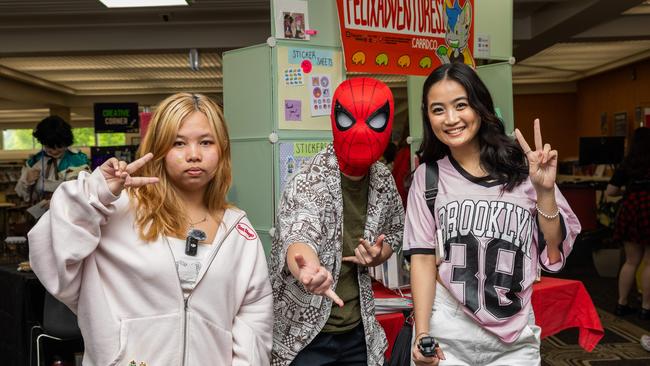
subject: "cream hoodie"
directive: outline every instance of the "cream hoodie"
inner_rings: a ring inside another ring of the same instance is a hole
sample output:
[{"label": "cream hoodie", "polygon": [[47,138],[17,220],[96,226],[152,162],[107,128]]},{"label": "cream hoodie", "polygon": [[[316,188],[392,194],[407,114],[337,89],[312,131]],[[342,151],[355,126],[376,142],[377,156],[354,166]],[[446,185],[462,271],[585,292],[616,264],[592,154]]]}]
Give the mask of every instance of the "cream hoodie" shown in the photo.
[{"label": "cream hoodie", "polygon": [[85,343],[84,366],[129,365],[147,366],[268,365],[272,341],[272,299],[265,256],[260,240],[242,211],[228,208],[215,239],[213,255],[199,275],[195,289],[184,302],[173,256],[166,240],[160,238],[153,242],[144,242],[138,238],[128,194],[124,191],[118,198],[111,193],[101,173],[96,169],[92,174],[82,172],[77,180],[63,183],[55,192],[49,210],[29,233],[30,261],[34,271],[47,290],[71,308],[78,316],[78,321]]}]

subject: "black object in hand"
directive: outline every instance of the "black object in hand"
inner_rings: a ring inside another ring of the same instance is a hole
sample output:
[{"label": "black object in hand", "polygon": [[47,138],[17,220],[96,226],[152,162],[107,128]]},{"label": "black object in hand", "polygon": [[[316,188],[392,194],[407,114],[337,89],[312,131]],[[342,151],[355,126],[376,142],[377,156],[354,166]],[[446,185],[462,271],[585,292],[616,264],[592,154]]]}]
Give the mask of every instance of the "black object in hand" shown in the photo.
[{"label": "black object in hand", "polygon": [[435,348],[438,346],[434,338],[430,336],[425,336],[421,338],[420,339],[418,345],[419,350],[424,356],[429,357],[436,356],[436,353]]}]

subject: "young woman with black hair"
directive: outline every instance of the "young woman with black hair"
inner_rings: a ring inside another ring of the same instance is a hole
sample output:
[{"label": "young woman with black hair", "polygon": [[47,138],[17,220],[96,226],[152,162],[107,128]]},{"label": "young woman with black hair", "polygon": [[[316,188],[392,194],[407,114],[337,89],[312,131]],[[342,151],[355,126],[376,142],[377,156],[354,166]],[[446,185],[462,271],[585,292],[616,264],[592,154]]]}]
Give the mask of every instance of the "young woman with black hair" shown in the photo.
[{"label": "young woman with black hair", "polygon": [[[461,63],[442,65],[430,74],[423,86],[422,106],[424,139],[418,152],[423,163],[415,172],[408,198],[404,243],[406,254],[411,256],[411,283],[415,314],[415,335],[412,355],[415,365],[531,365],[540,363],[540,328],[536,326],[530,298],[538,266],[553,272],[561,269],[580,229],[579,222],[555,184],[558,153],[547,143],[543,144],[539,122],[535,120],[534,149],[530,147],[519,131],[515,131],[519,145],[506,134],[502,121],[496,116],[492,99],[487,89],[473,69]],[[425,198],[427,164],[438,164],[438,190],[432,214]],[[435,356],[424,357],[416,345],[423,336],[433,336],[439,344]]]},{"label": "young woman with black hair", "polygon": [[618,286],[619,297],[615,311],[616,315],[625,315],[633,311],[628,305],[628,296],[634,282],[637,269],[643,259],[645,264],[642,273],[642,302],[639,317],[643,319],[650,319],[650,155],[647,148],[650,144],[650,128],[642,127],[635,130],[628,152],[620,167],[616,170],[607,187],[605,194],[611,196],[623,196],[620,208],[617,215],[613,238],[619,242],[623,242],[626,260],[620,271]]}]

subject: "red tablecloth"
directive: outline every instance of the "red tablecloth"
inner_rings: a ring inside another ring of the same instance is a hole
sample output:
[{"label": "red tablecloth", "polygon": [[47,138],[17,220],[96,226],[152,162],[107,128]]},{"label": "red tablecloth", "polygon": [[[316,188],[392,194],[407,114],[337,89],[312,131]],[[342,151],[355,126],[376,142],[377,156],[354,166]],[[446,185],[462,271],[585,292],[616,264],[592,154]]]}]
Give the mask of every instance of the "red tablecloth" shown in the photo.
[{"label": "red tablecloth", "polygon": [[[536,324],[542,328],[541,338],[545,338],[568,328],[579,327],[579,343],[582,348],[588,351],[592,351],[604,334],[601,323],[593,303],[582,282],[578,281],[546,277],[542,277],[542,281],[534,284],[531,301],[536,318]],[[386,352],[386,358],[390,356],[393,344],[405,320],[402,313],[387,314],[377,315],[377,319],[384,329],[390,346]],[[399,297],[395,293],[387,289],[378,282],[373,282],[373,290],[376,298]]]},{"label": "red tablecloth", "polygon": [[[404,324],[405,318],[402,312],[392,313],[376,315],[377,320],[384,329],[388,342],[389,346],[385,353],[386,360],[390,357],[393,345],[398,334]],[[400,296],[384,287],[380,282],[373,281],[373,290],[375,298],[389,298],[398,297]],[[410,292],[408,289],[406,293]]]},{"label": "red tablecloth", "polygon": [[386,359],[389,359],[392,351],[393,345],[404,323],[405,319],[403,313],[390,313],[388,314],[381,314],[376,316],[377,319],[382,326],[386,334],[389,345],[385,353]]},{"label": "red tablecloth", "polygon": [[533,285],[533,292],[531,300],[536,318],[536,322],[542,329],[542,338],[555,334],[565,329],[573,327],[579,328],[579,337],[578,341],[581,347],[588,351],[592,351],[603,336],[604,332],[598,315],[591,299],[583,284],[579,281],[547,277],[542,277],[542,281]]}]

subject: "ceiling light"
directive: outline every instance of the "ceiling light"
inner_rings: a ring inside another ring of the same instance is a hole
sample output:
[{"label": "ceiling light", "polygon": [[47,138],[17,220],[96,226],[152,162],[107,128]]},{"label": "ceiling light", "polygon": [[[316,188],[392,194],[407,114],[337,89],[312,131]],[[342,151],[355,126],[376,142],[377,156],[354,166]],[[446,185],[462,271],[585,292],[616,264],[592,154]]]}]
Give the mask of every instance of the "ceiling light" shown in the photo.
[{"label": "ceiling light", "polygon": [[139,7],[152,7],[175,6],[188,6],[188,0],[98,0],[102,3],[109,8],[116,8]]}]

